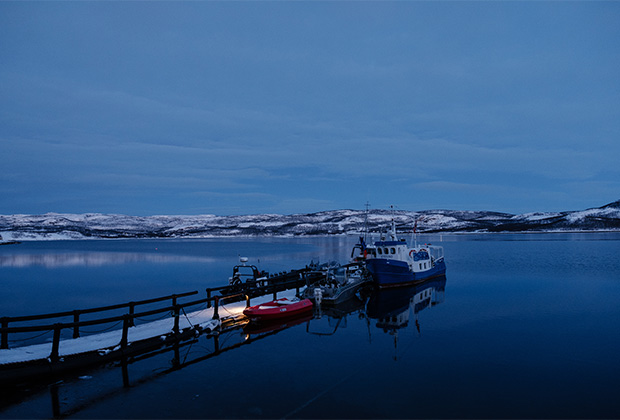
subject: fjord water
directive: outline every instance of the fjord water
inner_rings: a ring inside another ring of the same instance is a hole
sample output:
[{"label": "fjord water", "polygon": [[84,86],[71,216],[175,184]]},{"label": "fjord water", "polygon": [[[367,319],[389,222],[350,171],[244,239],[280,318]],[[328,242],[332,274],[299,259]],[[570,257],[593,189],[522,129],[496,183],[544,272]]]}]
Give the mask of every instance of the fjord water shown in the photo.
[{"label": "fjord water", "polygon": [[[253,335],[240,330],[219,337],[218,347],[225,350],[214,356],[214,341],[203,336],[174,354],[169,352],[128,364],[125,387],[121,367],[112,365],[79,372],[57,384],[22,387],[2,395],[0,410],[1,418],[65,417],[88,418],[560,418],[620,418],[620,369],[620,233],[437,235],[421,236],[418,240],[445,247],[447,270],[445,285],[432,304],[412,306],[400,328],[390,327],[370,313],[370,306],[354,305],[340,313],[323,312],[275,333]],[[0,247],[0,317],[85,308],[166,295],[217,286],[225,283],[240,254],[270,273],[299,268],[313,260],[347,262],[355,237],[340,236],[311,238],[76,241],[32,242]]]}]

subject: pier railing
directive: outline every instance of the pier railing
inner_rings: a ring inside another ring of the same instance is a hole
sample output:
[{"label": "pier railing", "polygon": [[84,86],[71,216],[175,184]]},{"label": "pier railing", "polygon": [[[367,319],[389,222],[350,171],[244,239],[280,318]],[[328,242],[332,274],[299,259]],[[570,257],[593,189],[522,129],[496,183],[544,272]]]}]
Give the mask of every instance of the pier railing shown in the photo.
[{"label": "pier railing", "polygon": [[277,292],[290,289],[295,288],[298,295],[302,286],[309,286],[325,276],[322,272],[313,270],[306,268],[307,269],[294,270],[278,274],[272,277],[252,280],[248,280],[240,284],[215,287],[206,289],[208,299],[214,300],[218,293],[222,296],[226,295],[228,299],[232,295],[244,294],[250,298],[267,294],[272,293],[275,300]]},{"label": "pier railing", "polygon": [[[206,289],[208,297],[188,302],[179,303],[177,299],[198,294],[196,291],[115,305],[38,315],[7,317],[0,318],[0,349],[9,349],[9,334],[45,332],[53,331],[52,348],[48,359],[53,363],[60,360],[59,350],[62,332],[70,330],[74,339],[80,337],[80,329],[84,327],[122,322],[122,332],[120,342],[120,349],[124,352],[128,345],[128,336],[129,328],[134,327],[136,319],[168,312],[175,318],[171,332],[176,335],[180,334],[179,321],[181,313],[185,314],[185,308],[203,304],[208,308],[214,306],[213,319],[219,319],[219,307],[225,301],[229,303],[245,300],[249,307],[251,298],[272,293],[275,300],[279,291],[288,290],[295,288],[298,295],[301,286],[308,285],[316,280],[318,273],[307,269],[303,269],[280,274],[257,282],[250,281],[234,287],[230,285]],[[90,320],[80,320],[80,315],[97,313],[125,308],[129,311],[125,314]],[[16,323],[67,317],[73,316],[73,322],[59,322],[40,325],[10,326]],[[136,312],[136,307],[148,304],[166,301],[171,300],[170,305],[160,308],[140,312]]]},{"label": "pier railing", "polygon": [[[135,314],[135,308],[139,306],[171,300],[171,307],[175,307],[179,298],[190,296],[198,294],[198,290],[179,294],[174,294],[162,297],[149,299],[93,308],[83,309],[45,314],[10,317],[4,317],[0,318],[1,331],[0,336],[0,349],[8,349],[8,333],[45,331],[56,330],[52,327],[56,325],[61,325],[65,328],[73,328],[73,338],[80,338],[80,327],[102,324],[117,321],[119,317],[110,317],[102,319],[89,321],[80,321],[80,316],[86,314],[90,314],[120,309],[127,308],[131,323],[130,327],[134,325],[134,319],[139,316],[146,316],[145,313]],[[73,316],[73,323],[58,323],[51,325],[28,326],[16,327],[9,327],[10,324],[32,321],[69,317]]]},{"label": "pier railing", "polygon": [[[197,291],[171,295],[163,297],[101,307],[38,315],[7,317],[0,318],[0,349],[9,349],[9,334],[45,332],[53,331],[52,348],[50,360],[57,360],[59,356],[58,350],[62,331],[68,329],[73,331],[73,338],[80,338],[80,328],[91,326],[123,322],[122,333],[120,344],[123,349],[127,346],[129,328],[135,326],[135,319],[170,312],[174,318],[172,332],[179,333],[179,319],[182,311],[189,307],[204,304],[208,307],[214,306],[213,319],[219,319],[219,306],[225,301],[230,302],[246,300],[246,306],[250,306],[251,297],[273,294],[274,300],[277,296],[277,292],[294,288],[299,294],[299,287],[306,284],[306,279],[297,277],[283,281],[269,282],[261,286],[252,286],[251,291],[247,290],[231,291],[229,286],[218,287],[206,289],[208,297],[201,299],[181,303],[177,302],[179,298],[196,295]],[[126,314],[90,320],[80,320],[80,315],[102,312],[124,308],[129,308]],[[73,316],[73,322],[60,322],[42,325],[10,326],[15,323],[59,318]],[[171,304],[165,307],[139,312],[134,309],[138,306],[165,301],[171,299]],[[212,295],[213,292],[227,292],[221,295]]]}]

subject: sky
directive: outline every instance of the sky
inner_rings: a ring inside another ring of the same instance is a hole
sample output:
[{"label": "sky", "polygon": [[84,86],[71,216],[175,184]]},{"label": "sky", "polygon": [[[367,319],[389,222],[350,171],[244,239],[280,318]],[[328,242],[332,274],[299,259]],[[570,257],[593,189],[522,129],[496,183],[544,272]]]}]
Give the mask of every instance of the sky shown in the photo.
[{"label": "sky", "polygon": [[83,1],[20,2],[0,1],[0,214],[81,213],[118,213],[127,215],[305,213],[336,209],[395,208],[405,210],[488,210],[512,213],[576,210],[600,206],[620,199],[620,2],[572,1],[563,2],[289,1]]}]

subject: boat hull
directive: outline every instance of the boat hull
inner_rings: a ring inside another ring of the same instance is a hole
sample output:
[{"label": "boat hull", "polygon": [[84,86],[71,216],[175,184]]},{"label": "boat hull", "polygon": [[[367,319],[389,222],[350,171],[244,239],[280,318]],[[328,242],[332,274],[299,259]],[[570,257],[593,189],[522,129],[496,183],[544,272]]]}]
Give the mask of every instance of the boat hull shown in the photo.
[{"label": "boat hull", "polygon": [[248,317],[252,321],[258,322],[261,321],[269,321],[292,317],[311,311],[313,307],[313,303],[308,299],[304,299],[297,302],[291,303],[287,301],[287,303],[282,303],[286,298],[277,300],[249,307],[244,310],[243,314]]},{"label": "boat hull", "polygon": [[393,259],[378,259],[370,259],[366,261],[366,266],[371,275],[376,285],[381,288],[400,287],[413,285],[432,278],[445,275],[446,269],[445,262],[442,260],[436,261],[434,266],[428,270],[420,272],[414,272],[410,270],[407,262]]}]

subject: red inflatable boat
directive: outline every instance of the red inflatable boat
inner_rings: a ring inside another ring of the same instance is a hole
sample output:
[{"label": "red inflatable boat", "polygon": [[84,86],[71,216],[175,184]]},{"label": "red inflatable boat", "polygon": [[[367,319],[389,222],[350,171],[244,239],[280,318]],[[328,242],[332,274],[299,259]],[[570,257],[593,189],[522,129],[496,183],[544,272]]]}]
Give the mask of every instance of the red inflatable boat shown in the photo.
[{"label": "red inflatable boat", "polygon": [[297,299],[290,300],[286,298],[276,299],[276,300],[264,303],[246,308],[243,312],[251,321],[265,321],[283,318],[301,314],[307,311],[312,310],[313,306],[312,302],[308,299],[299,300]]}]

